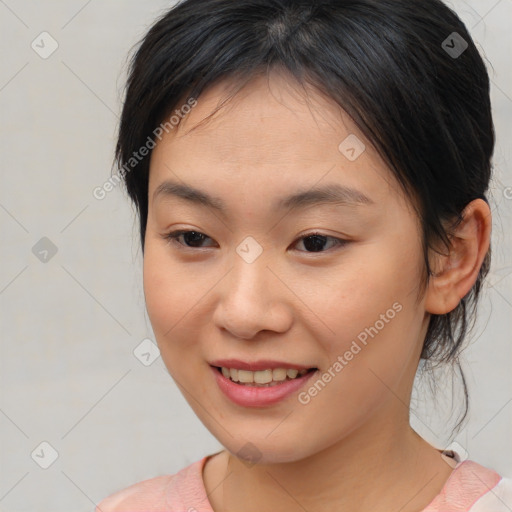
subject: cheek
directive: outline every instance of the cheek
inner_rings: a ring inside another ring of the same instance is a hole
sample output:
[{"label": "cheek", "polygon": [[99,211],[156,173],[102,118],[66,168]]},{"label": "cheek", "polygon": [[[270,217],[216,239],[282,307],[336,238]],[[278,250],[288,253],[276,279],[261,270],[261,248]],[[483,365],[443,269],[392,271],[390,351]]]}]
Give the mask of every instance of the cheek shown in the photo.
[{"label": "cheek", "polygon": [[169,272],[165,272],[165,263],[152,249],[151,245],[146,244],[144,257],[143,272],[144,292],[147,310],[155,333],[161,331],[167,323],[167,329],[171,327],[175,310],[169,306],[175,302],[173,295],[179,288],[175,286],[170,286],[172,279]]},{"label": "cheek", "polygon": [[[349,343],[367,328],[378,322],[377,327],[382,327],[383,321],[388,331],[389,325],[399,323],[407,315],[402,312],[416,306],[417,288],[419,281],[419,267],[416,262],[420,257],[419,252],[413,249],[410,253],[404,252],[399,243],[376,243],[369,244],[343,259],[341,263],[320,277],[306,278],[296,284],[298,295],[305,298],[309,308],[317,314],[317,318],[323,325],[322,329],[329,340],[343,340],[342,345]],[[403,310],[400,315],[395,315],[397,306],[393,307],[398,302]]]},{"label": "cheek", "polygon": [[186,273],[181,265],[170,257],[170,250],[159,240],[152,238],[151,233],[145,247],[143,270],[144,291],[148,313],[154,328],[161,332],[165,328],[165,332],[172,328],[179,320],[187,315],[198,301],[206,286],[201,286],[202,278],[188,271]]},{"label": "cheek", "polygon": [[372,409],[389,394],[391,388],[400,396],[407,380],[413,374],[417,365],[418,348],[421,344],[421,332],[423,313],[420,303],[416,302],[420,272],[421,252],[419,247],[410,247],[409,251],[402,250],[403,245],[396,240],[389,243],[373,244],[358,252],[357,260],[347,262],[332,274],[332,279],[323,286],[324,293],[315,294],[316,300],[310,308],[322,312],[321,319],[329,328],[329,332],[323,328],[324,335],[316,338],[322,341],[327,358],[326,364],[336,376],[333,380],[337,383],[330,387],[332,396],[324,395],[326,408],[329,400],[343,405],[345,412],[351,411],[357,416],[357,408]]},{"label": "cheek", "polygon": [[185,338],[181,333],[195,307],[201,294],[192,284],[190,276],[186,276],[175,268],[171,268],[169,260],[164,251],[154,247],[150,244],[146,244],[144,258],[143,272],[144,290],[147,312],[161,352],[176,352],[187,349],[186,339],[191,339],[190,324],[188,328],[189,335]]}]

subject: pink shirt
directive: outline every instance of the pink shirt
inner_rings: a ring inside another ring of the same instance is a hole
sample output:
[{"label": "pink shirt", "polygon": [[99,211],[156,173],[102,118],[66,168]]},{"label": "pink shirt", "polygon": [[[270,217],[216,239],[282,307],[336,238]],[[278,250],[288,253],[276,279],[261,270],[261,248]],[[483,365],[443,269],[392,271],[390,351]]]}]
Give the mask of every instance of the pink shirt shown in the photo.
[{"label": "pink shirt", "polygon": [[[209,455],[184,468],[174,475],[160,476],[137,483],[108,497],[99,503],[95,512],[214,512],[207,497],[201,472]],[[441,491],[422,512],[510,512],[512,508],[512,479],[504,478],[494,471],[469,460],[457,462],[453,471]]]}]

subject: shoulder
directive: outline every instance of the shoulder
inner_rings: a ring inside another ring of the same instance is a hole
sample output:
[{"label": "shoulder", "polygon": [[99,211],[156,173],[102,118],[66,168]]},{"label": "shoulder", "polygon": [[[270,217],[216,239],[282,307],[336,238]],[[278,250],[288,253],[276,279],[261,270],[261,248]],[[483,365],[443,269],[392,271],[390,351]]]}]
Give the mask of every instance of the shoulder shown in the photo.
[{"label": "shoulder", "polygon": [[136,483],[109,496],[100,502],[96,507],[95,512],[172,512],[176,510],[186,512],[195,508],[199,511],[200,505],[208,504],[202,478],[202,469],[207,458],[204,458],[187,466],[175,474],[159,476]]},{"label": "shoulder", "polygon": [[[130,510],[134,512],[140,510],[154,510],[147,507],[150,504],[154,505],[162,500],[158,500],[167,486],[172,480],[175,475],[169,475],[165,476],[160,476],[142,481],[134,484],[124,489],[118,491],[101,501],[96,507],[95,512],[118,512]],[[157,506],[161,507],[161,503]]]},{"label": "shoulder", "polygon": [[475,504],[470,510],[470,512],[510,512],[512,509],[512,478],[502,477],[494,487],[489,489]]},{"label": "shoulder", "polygon": [[490,508],[486,503],[504,481],[506,487],[506,479],[504,479],[495,471],[482,465],[470,460],[459,461],[440,493],[436,497],[423,512],[501,512],[503,511],[510,512],[511,508],[497,508],[495,505],[497,501],[491,500]]}]

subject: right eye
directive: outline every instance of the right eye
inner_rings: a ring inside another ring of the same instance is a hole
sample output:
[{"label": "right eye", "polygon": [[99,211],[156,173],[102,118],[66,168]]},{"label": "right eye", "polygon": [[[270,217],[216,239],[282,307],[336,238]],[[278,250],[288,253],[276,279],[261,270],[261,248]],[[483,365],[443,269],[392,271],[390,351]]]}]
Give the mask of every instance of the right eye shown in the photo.
[{"label": "right eye", "polygon": [[[178,230],[162,235],[164,239],[168,240],[171,244],[177,244],[186,248],[199,248],[204,247],[200,244],[206,239],[211,239],[206,235],[200,232],[189,230]],[[184,239],[184,243],[181,242],[180,239]]]}]

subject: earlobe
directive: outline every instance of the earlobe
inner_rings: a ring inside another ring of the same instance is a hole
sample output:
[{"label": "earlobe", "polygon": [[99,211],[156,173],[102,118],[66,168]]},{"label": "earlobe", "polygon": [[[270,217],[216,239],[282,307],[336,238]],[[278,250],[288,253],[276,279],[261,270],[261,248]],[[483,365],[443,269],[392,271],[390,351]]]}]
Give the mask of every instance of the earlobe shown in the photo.
[{"label": "earlobe", "polygon": [[440,315],[448,313],[456,308],[462,298],[468,294],[476,281],[483,261],[489,249],[492,220],[488,204],[483,199],[476,199],[467,205],[462,214],[463,219],[450,235],[451,244],[449,253],[445,254],[433,253],[433,260],[432,265],[434,272],[430,277],[425,297],[425,310],[432,314]]}]

